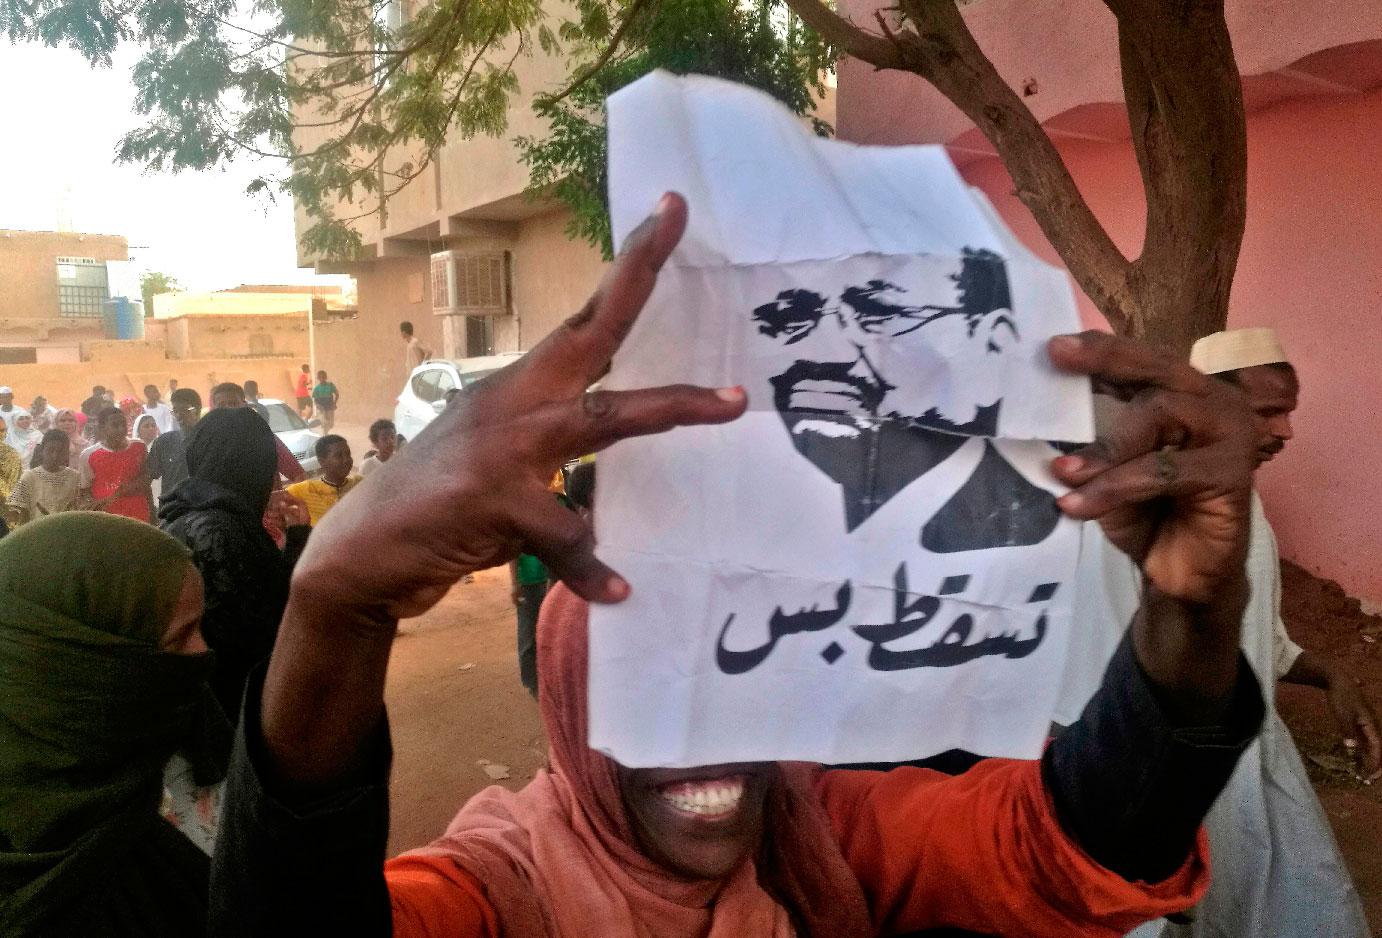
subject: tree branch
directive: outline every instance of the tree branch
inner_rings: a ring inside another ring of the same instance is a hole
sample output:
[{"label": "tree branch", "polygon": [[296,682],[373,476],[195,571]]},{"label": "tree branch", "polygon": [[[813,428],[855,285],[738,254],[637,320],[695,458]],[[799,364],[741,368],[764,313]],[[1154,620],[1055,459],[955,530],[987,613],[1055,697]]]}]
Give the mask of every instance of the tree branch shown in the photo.
[{"label": "tree branch", "polygon": [[1144,321],[1134,323],[1133,334],[1145,335],[1154,330],[1161,342],[1183,352],[1201,335],[1223,328],[1246,217],[1246,124],[1239,76],[1220,0],[1190,0],[1175,17],[1144,0],[1105,0],[1118,19],[1120,58],[1133,147],[1141,172],[1147,208],[1143,253],[1133,264],[1132,283]]},{"label": "tree branch", "polygon": [[565,98],[595,75],[607,65],[619,48],[627,31],[633,22],[648,5],[649,0],[634,0],[620,24],[613,34],[601,54],[561,91],[545,100],[547,104],[556,104]]},{"label": "tree branch", "polygon": [[787,4],[799,18],[841,52],[881,69],[894,69],[906,67],[897,45],[887,37],[868,32],[832,10],[821,0],[786,0]]},{"label": "tree branch", "polygon": [[1005,82],[981,50],[953,0],[902,0],[901,9],[915,29],[897,33],[893,41],[901,52],[902,67],[926,78],[976,124],[995,148],[1014,181],[1017,193],[1078,283],[1119,332],[1133,319],[1128,280],[1132,268],[1089,208],[1052,141],[1023,101]]}]

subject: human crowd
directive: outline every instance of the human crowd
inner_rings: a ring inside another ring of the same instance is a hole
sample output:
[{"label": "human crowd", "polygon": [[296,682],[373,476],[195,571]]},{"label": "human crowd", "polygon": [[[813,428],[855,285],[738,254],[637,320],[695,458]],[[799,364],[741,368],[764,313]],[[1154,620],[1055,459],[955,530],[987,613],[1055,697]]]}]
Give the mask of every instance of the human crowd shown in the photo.
[{"label": "human crowd", "polygon": [[[171,379],[166,403],[158,385],[145,385],[142,402],[126,396],[117,403],[113,391],[97,384],[78,408],[57,408],[40,394],[27,409],[16,404],[12,387],[0,387],[0,537],[17,526],[51,515],[74,510],[100,511],[157,524],[159,498],[172,494],[189,476],[186,455],[187,437],[202,418],[203,398],[195,389],[180,387]],[[281,507],[289,500],[304,502],[314,522],[358,481],[348,443],[332,432],[340,393],[325,371],[318,371],[316,385],[309,385],[310,366],[304,364],[296,386],[298,413],[326,432],[314,444],[321,477],[309,480],[297,457],[275,436],[276,464],[275,491],[280,491],[263,522],[282,544]],[[270,413],[260,401],[257,381],[247,380],[243,386],[230,382],[214,385],[207,397],[212,409],[248,408],[267,421]],[[378,420],[370,429],[371,448],[360,469],[363,476],[393,456],[397,440],[391,420]]]},{"label": "human crowd", "polygon": [[[1089,632],[1108,641],[1084,657],[1088,688],[1039,760],[981,759],[957,775],[918,765],[845,768],[765,761],[694,767],[624,767],[587,745],[588,604],[622,602],[634,588],[595,556],[593,466],[569,474],[565,503],[554,496],[553,476],[575,459],[629,437],[737,419],[748,406],[742,387],[590,390],[631,328],[686,223],[685,201],[669,194],[630,240],[589,305],[519,360],[460,394],[404,448],[386,421],[374,424],[363,482],[341,437],[320,438],[321,478],[297,481],[249,386],[217,385],[204,416],[198,392],[176,388],[167,407],[154,387],[133,415],[98,393],[78,412],[38,408],[20,422],[10,397],[0,396],[16,530],[0,540],[0,935],[66,935],[655,936],[692,938],[908,935],[1117,936],[1166,916],[1163,935],[1304,935],[1306,930],[1227,930],[1204,910],[1226,880],[1221,906],[1252,906],[1345,938],[1364,935],[1321,815],[1278,828],[1280,813],[1308,807],[1298,784],[1278,803],[1284,741],[1262,692],[1282,673],[1338,670],[1285,647],[1269,582],[1275,551],[1252,489],[1255,467],[1284,446],[1299,384],[1279,346],[1230,340],[1196,366],[1134,340],[1092,332],[1050,340],[1050,361],[1122,400],[1117,423],[1092,445],[1052,459],[1051,472],[1071,490],[1057,505],[1100,537],[1097,570],[1080,583]],[[549,746],[548,766],[518,792],[491,787],[468,802],[433,843],[386,861],[392,750],[383,690],[398,621],[423,614],[470,573],[512,561],[525,683],[536,694]],[[1249,887],[1306,863],[1317,914],[1277,907]],[[1369,707],[1327,687],[1372,771],[1382,756]],[[1244,812],[1279,812],[1253,821],[1251,846],[1231,840]],[[149,482],[163,482],[154,527]]]}]

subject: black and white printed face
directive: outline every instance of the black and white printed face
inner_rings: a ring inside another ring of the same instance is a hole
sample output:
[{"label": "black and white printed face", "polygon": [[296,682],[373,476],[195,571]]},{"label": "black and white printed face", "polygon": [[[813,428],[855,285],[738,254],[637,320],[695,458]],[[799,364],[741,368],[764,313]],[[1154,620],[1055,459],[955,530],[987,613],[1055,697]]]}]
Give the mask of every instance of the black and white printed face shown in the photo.
[{"label": "black and white printed face", "polygon": [[[770,379],[776,406],[798,452],[844,488],[847,530],[853,530],[905,486],[953,454],[971,436],[996,436],[1002,400],[997,390],[1006,352],[1020,341],[1004,260],[994,252],[965,248],[957,271],[929,288],[909,288],[881,279],[844,287],[832,298],[811,290],[790,288],[752,311],[759,333],[798,355],[791,365]],[[952,365],[940,358],[963,358],[964,382],[953,382],[937,398],[937,370]]]},{"label": "black and white printed face", "polygon": [[[830,436],[848,435],[851,426],[878,418],[899,419],[929,428],[988,435],[995,433],[1000,402],[992,391],[998,384],[983,377],[1002,368],[1003,352],[1018,341],[1004,261],[993,252],[965,249],[959,269],[940,290],[921,291],[879,279],[844,287],[835,298],[805,289],[789,289],[752,311],[760,333],[799,353],[798,361],[772,379],[775,404],[794,432],[815,432]],[[971,374],[968,394],[946,401],[926,400],[935,383],[926,365],[938,348],[951,349],[973,347],[967,365],[984,374]],[[877,350],[886,345],[891,363],[906,362],[906,367],[886,366]]]}]

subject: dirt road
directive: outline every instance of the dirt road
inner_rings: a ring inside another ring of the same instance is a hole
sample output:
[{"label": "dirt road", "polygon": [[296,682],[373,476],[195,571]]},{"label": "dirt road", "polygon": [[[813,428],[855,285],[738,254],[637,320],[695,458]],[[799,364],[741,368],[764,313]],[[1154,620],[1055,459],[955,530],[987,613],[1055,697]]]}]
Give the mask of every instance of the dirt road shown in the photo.
[{"label": "dirt road", "polygon": [[[493,783],[520,788],[545,761],[545,748],[536,705],[518,681],[515,645],[515,622],[506,568],[477,573],[474,583],[458,585],[440,605],[423,617],[405,622],[394,648],[387,693],[395,753],[392,787],[390,854],[427,843],[443,831],[460,806],[476,792]],[[507,767],[512,777],[495,783],[486,773],[479,760]]]}]

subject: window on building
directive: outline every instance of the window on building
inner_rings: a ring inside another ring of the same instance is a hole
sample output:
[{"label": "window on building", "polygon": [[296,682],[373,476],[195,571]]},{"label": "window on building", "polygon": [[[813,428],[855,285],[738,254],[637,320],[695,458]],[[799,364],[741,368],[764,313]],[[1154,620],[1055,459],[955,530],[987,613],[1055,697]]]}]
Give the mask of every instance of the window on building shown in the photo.
[{"label": "window on building", "polygon": [[495,316],[466,316],[466,356],[470,357],[490,355],[494,354],[494,344]]},{"label": "window on building", "polygon": [[104,304],[109,297],[107,288],[103,286],[90,286],[59,284],[58,288],[59,298],[59,310],[62,316],[77,317],[101,317]]},{"label": "window on building", "polygon": [[100,317],[103,313],[103,305],[109,297],[108,273],[105,262],[89,257],[58,256],[55,260],[60,315],[70,317]]}]

